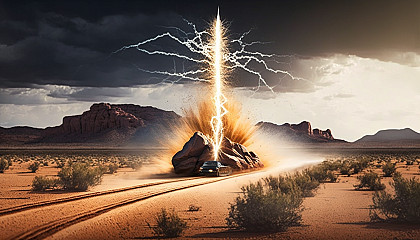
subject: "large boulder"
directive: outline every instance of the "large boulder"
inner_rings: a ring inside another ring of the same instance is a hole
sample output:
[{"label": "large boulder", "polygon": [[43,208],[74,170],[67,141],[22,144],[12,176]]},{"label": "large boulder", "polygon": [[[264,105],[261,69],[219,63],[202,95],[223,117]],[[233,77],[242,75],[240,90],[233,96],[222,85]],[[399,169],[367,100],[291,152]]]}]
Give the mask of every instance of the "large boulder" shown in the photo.
[{"label": "large boulder", "polygon": [[[175,154],[172,159],[172,163],[174,167],[175,173],[190,174],[190,175],[197,174],[200,168],[205,162],[214,160],[213,148],[209,139],[201,132],[196,132],[184,146],[183,149]],[[224,137],[218,157],[218,161],[225,165],[232,167],[235,170],[242,170],[263,167],[263,164],[255,153],[248,151],[243,145],[231,141],[226,137]]]},{"label": "large boulder", "polygon": [[197,163],[200,156],[204,152],[205,148],[209,148],[210,143],[207,137],[203,133],[199,132],[195,132],[188,142],[183,146],[183,149],[175,154],[172,159],[172,164],[174,167],[176,173],[193,173],[196,168]]}]

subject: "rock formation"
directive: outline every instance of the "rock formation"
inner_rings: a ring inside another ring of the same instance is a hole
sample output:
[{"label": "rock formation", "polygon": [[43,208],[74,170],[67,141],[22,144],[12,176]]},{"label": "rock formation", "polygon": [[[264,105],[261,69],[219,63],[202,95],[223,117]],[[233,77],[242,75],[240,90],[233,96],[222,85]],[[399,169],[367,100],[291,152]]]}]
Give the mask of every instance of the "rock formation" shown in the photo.
[{"label": "rock formation", "polygon": [[116,128],[135,128],[140,127],[146,125],[142,119],[135,116],[134,115],[123,110],[119,107],[105,103],[100,103],[98,104],[93,104],[90,108],[90,110],[85,112],[81,115],[71,116],[67,116],[63,118],[63,123],[57,131],[62,134],[78,133],[79,134],[91,134],[98,133],[104,130]]},{"label": "rock formation", "polygon": [[335,139],[334,138],[330,129],[324,131],[316,128],[312,129],[311,125],[308,121],[303,121],[298,124],[292,124],[286,123],[282,125],[279,125],[267,122],[260,122],[257,124],[258,130],[266,133],[280,137],[281,139],[293,142],[306,143],[336,142],[344,142],[343,140]]},{"label": "rock formation", "polygon": [[[174,167],[175,173],[191,174],[197,174],[200,168],[204,163],[206,161],[213,161],[213,152],[212,145],[207,137],[202,132],[196,132],[184,146],[183,149],[175,154],[172,159],[172,163]],[[248,151],[243,145],[230,141],[228,138],[224,137],[218,159],[223,164],[231,167],[235,170],[241,170],[253,168],[263,167],[263,164],[255,153]]]},{"label": "rock formation", "polygon": [[98,103],[92,105],[89,110],[82,113],[81,115],[67,116],[63,118],[63,123],[59,126],[46,128],[43,132],[43,136],[38,140],[39,142],[58,143],[80,142],[115,143],[119,145],[139,143],[152,145],[158,142],[162,135],[170,133],[170,126],[176,123],[182,117],[171,111],[166,111],[152,107],[146,106],[146,107],[130,104],[120,104]]},{"label": "rock formation", "polygon": [[302,121],[301,123],[297,124],[291,124],[291,125],[286,123],[286,126],[290,126],[290,128],[298,132],[303,133],[308,135],[312,135],[313,134],[312,130],[311,125],[310,123],[306,121]]},{"label": "rock formation", "polygon": [[334,139],[333,137],[330,129],[325,130],[325,131],[318,129],[313,129],[313,135],[317,137],[321,137],[327,139],[333,140]]}]

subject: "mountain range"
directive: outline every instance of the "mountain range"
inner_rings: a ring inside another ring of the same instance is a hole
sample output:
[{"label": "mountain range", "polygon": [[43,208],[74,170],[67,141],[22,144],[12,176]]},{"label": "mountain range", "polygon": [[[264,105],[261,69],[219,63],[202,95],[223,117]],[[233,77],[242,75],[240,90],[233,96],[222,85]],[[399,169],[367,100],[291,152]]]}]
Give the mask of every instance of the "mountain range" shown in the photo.
[{"label": "mountain range", "polygon": [[[57,144],[68,145],[129,146],[155,146],[160,143],[162,137],[172,133],[171,126],[178,124],[182,117],[172,111],[167,111],[149,106],[142,106],[131,104],[121,104],[95,103],[88,110],[79,115],[65,116],[61,125],[53,127],[37,128],[22,126],[7,128],[0,127],[0,146],[12,146],[53,145]],[[306,144],[322,144],[364,147],[395,145],[405,146],[420,145],[420,134],[408,128],[404,129],[398,129],[382,130],[373,135],[367,135],[352,143],[334,138],[331,129],[321,130],[316,128],[312,129],[311,122],[303,121],[298,124],[291,124],[287,123],[280,125],[268,122],[260,122],[256,124],[259,133],[268,134],[282,140],[293,143]]]}]

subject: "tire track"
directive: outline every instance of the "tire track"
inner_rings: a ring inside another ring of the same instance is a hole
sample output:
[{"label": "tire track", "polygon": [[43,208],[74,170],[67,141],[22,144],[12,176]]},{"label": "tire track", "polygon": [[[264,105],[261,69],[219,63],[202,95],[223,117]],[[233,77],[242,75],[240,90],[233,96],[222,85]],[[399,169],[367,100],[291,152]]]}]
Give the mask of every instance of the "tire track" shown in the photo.
[{"label": "tire track", "polygon": [[85,194],[74,196],[56,199],[25,204],[4,209],[0,209],[0,216],[8,215],[11,214],[31,209],[47,206],[63,203],[84,199],[91,198],[104,195],[116,193],[127,191],[154,186],[171,183],[186,181],[196,179],[200,177],[192,177],[188,178],[167,181],[163,181],[151,183],[142,184],[128,187],[121,188],[102,191]]},{"label": "tire track", "polygon": [[252,174],[250,173],[244,173],[221,178],[215,179],[204,182],[196,183],[189,184],[184,186],[174,187],[168,189],[157,191],[144,193],[138,196],[114,203],[113,203],[96,208],[69,216],[38,226],[15,237],[13,239],[19,240],[26,239],[42,239],[52,235],[57,232],[65,228],[75,224],[89,219],[114,209],[130,204],[165,194],[186,189],[190,188],[209,184],[245,175]]}]

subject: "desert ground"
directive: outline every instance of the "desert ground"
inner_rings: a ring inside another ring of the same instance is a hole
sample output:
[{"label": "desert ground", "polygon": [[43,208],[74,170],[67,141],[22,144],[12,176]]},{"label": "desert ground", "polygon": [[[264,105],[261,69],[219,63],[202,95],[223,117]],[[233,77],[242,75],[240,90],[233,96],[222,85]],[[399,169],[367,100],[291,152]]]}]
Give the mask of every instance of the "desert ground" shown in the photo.
[{"label": "desert ground", "polygon": [[[96,150],[84,150],[66,153],[37,150],[5,150],[1,152],[3,158],[13,158],[13,166],[0,175],[0,239],[22,239],[37,238],[60,239],[152,239],[156,237],[146,223],[154,224],[156,214],[161,208],[174,209],[182,219],[186,220],[189,227],[180,238],[185,239],[222,239],[226,238],[269,239],[420,239],[420,227],[416,225],[395,223],[375,223],[370,221],[369,210],[372,200],[373,191],[356,191],[353,186],[358,182],[357,176],[364,173],[345,175],[336,172],[338,179],[336,183],[322,183],[315,196],[304,198],[303,226],[291,227],[286,232],[276,233],[256,233],[232,230],[227,227],[226,220],[229,206],[239,194],[242,186],[268,176],[289,173],[319,163],[323,160],[370,157],[374,163],[369,169],[382,175],[381,169],[374,166],[380,164],[382,158],[390,158],[397,162],[397,171],[407,178],[414,177],[419,178],[420,170],[416,156],[420,156],[420,150],[410,150],[410,156],[414,156],[414,162],[411,166],[404,161],[405,151],[400,150],[368,153],[360,153],[355,150],[334,153],[330,150],[296,155],[292,153],[280,157],[278,161],[261,170],[236,174],[226,177],[182,177],[169,172],[167,165],[151,161],[154,155],[147,152],[132,152],[123,155],[120,151]],[[31,191],[32,180],[36,176],[55,176],[58,172],[57,164],[67,156],[73,159],[87,159],[93,164],[103,161],[114,162],[125,160],[144,163],[137,168],[122,166],[114,174],[105,174],[102,183],[84,192],[70,192],[61,190],[42,192]],[[27,169],[32,161],[49,161],[48,166],[42,166],[35,174]],[[382,181],[389,190],[390,177],[383,177]],[[199,211],[189,211],[190,206],[198,207]]]}]

